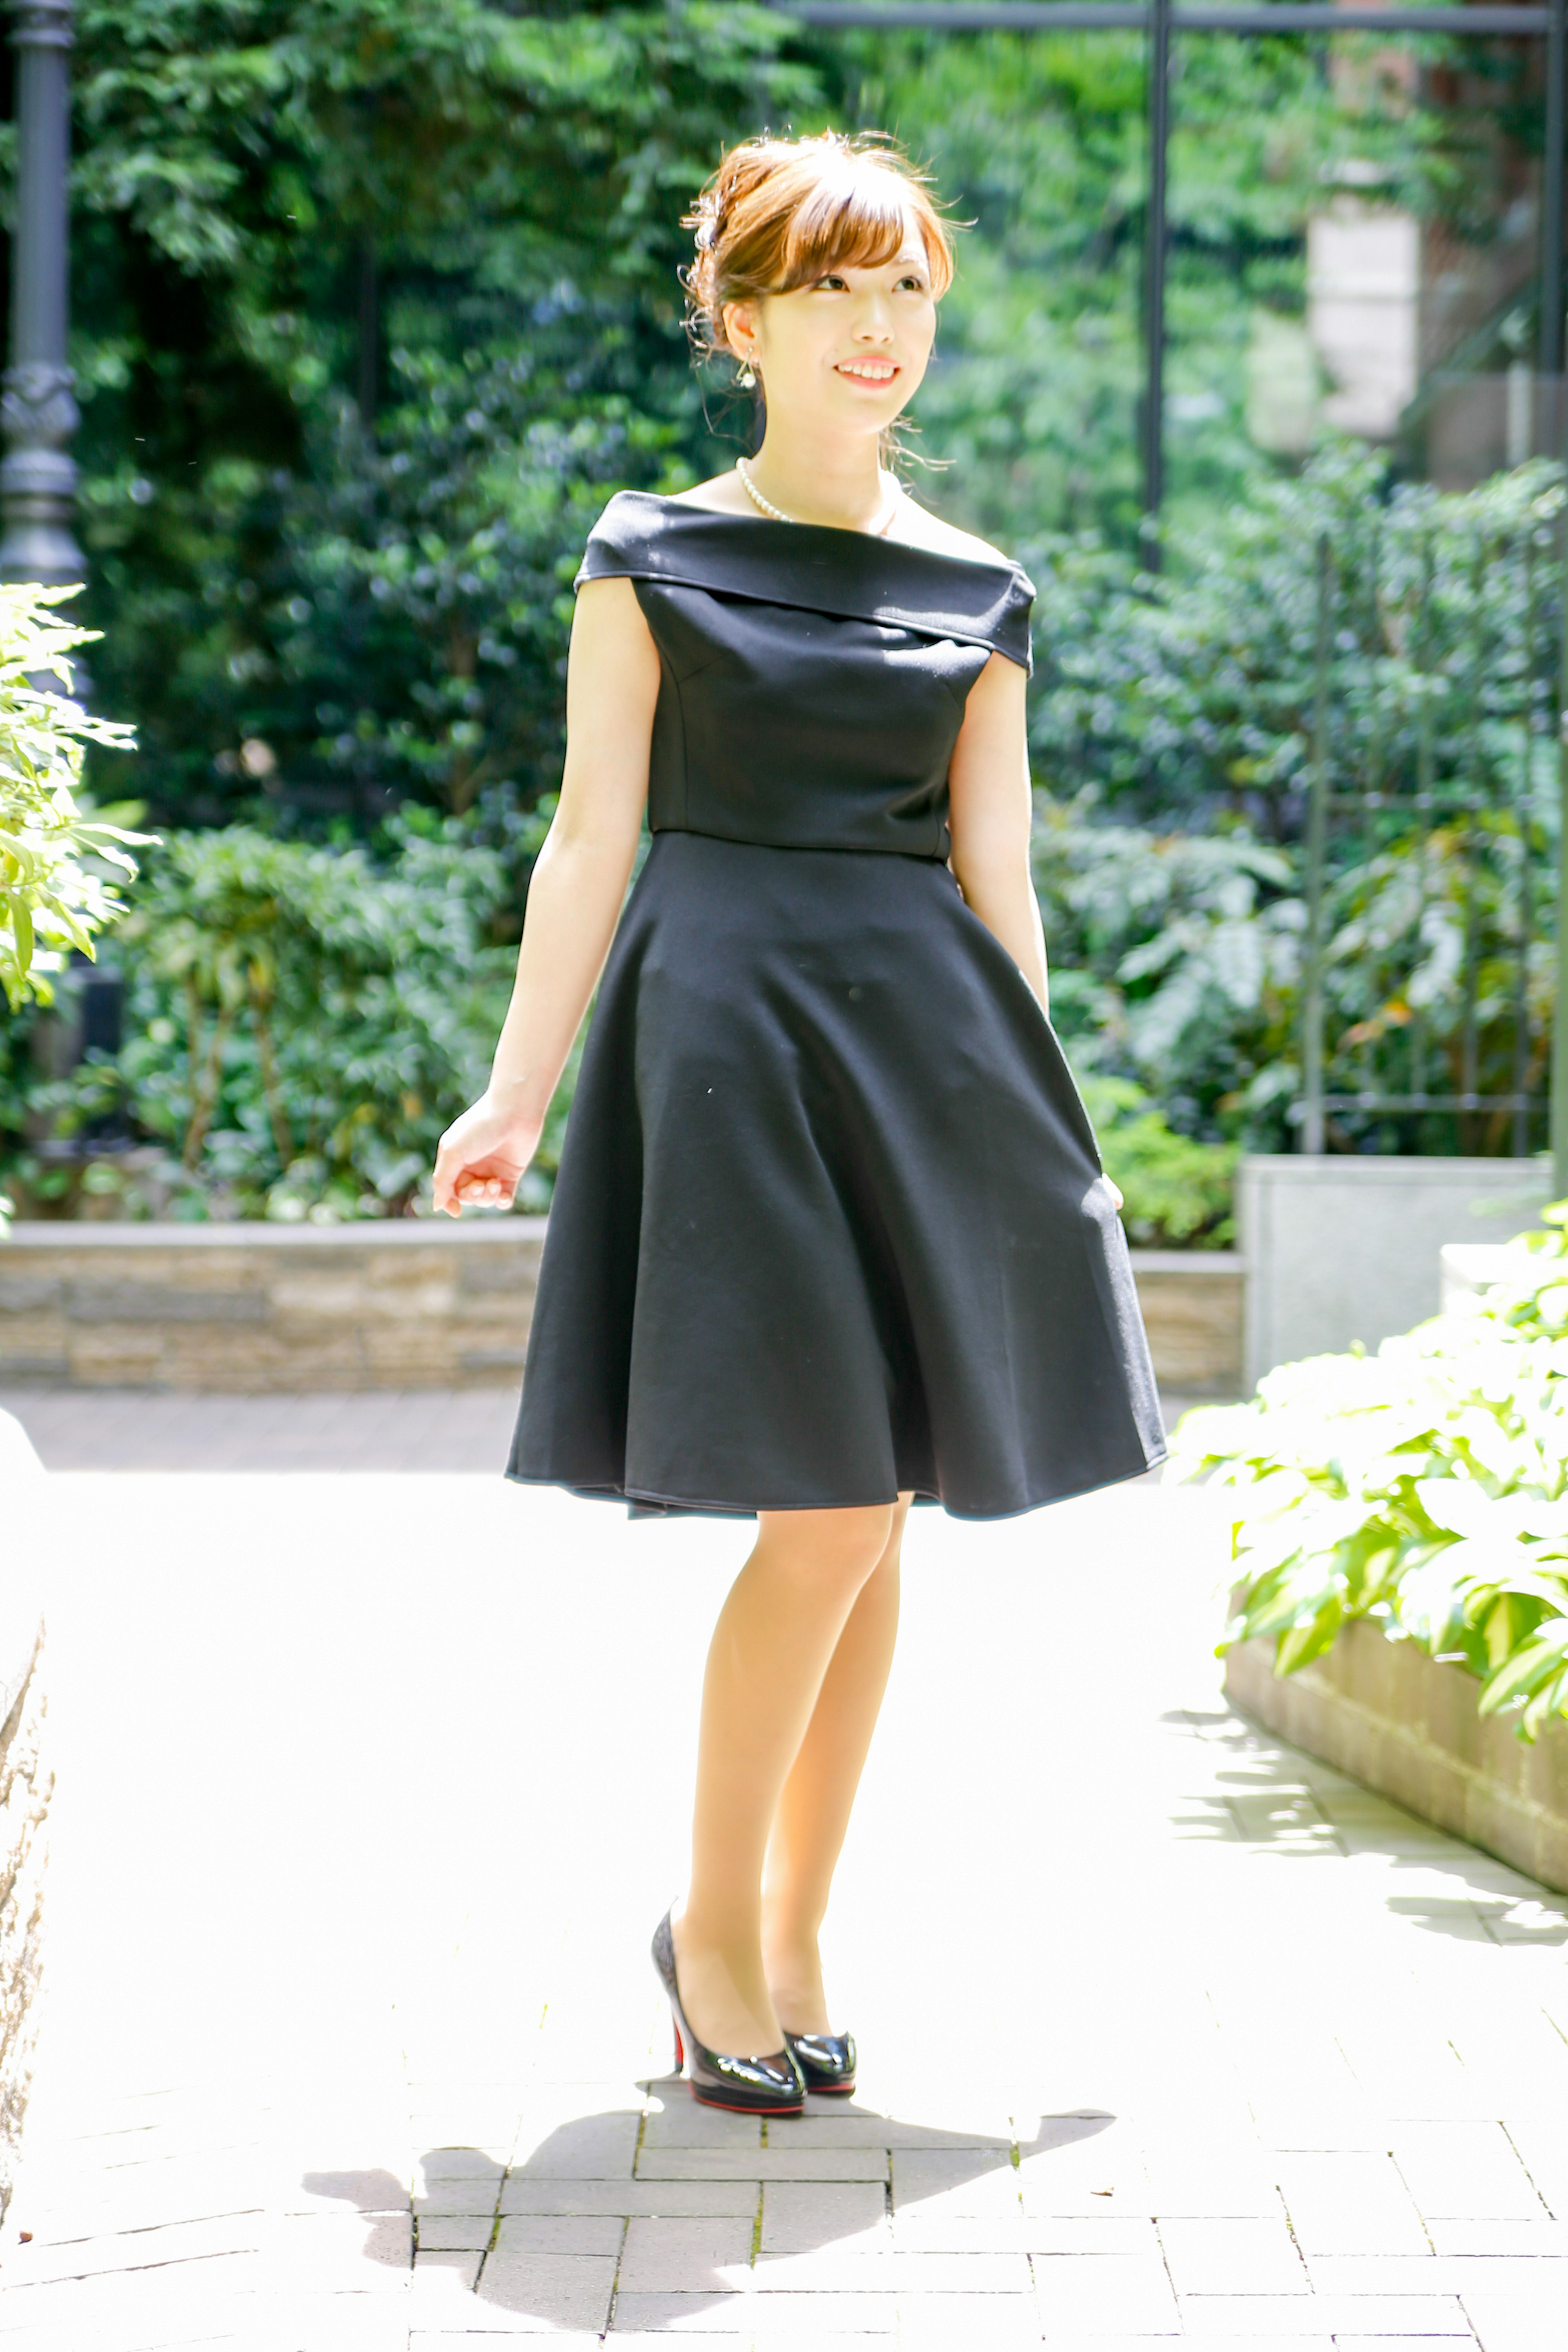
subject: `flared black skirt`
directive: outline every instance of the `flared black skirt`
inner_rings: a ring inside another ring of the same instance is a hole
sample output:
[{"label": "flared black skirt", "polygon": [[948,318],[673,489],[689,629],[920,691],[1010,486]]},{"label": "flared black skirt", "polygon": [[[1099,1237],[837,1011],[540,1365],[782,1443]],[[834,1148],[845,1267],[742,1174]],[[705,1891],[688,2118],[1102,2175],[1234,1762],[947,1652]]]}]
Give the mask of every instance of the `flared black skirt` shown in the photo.
[{"label": "flared black skirt", "polygon": [[1051,1028],[1010,957],[965,905],[945,865],[892,855],[784,849],[667,831],[656,835],[607,962],[573,1107],[546,1240],[510,1475],[660,1508],[733,1512],[881,1504],[909,1489],[962,1517],[1004,1516],[1142,1473],[1163,1457],[1164,1437],[1127,1252],[1085,1112]]}]

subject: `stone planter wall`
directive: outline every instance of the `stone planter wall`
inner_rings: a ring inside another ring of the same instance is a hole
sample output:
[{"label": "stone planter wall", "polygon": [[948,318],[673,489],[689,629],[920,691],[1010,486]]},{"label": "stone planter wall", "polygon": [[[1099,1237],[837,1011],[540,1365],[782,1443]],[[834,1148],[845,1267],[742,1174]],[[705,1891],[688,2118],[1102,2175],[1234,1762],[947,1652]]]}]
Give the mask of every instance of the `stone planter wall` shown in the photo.
[{"label": "stone planter wall", "polygon": [[17,1223],[0,1250],[0,1384],[133,1388],[237,1392],[348,1391],[507,1384],[521,1375],[545,1220],[519,1217],[342,1226]]},{"label": "stone planter wall", "polygon": [[[543,1218],[480,1218],[343,1226],[17,1223],[0,1250],[0,1386],[50,1385],[248,1392],[507,1385],[521,1376],[545,1223]],[[1158,1376],[1172,1392],[1227,1397],[1240,1394],[1243,1267],[1231,1254],[1132,1253]]]},{"label": "stone planter wall", "polygon": [[24,1432],[12,1417],[0,1412],[0,1495],[4,1499],[4,1575],[0,1579],[0,2218],[9,2203],[30,2077],[38,1984],[46,1822],[53,1782],[45,1744],[44,1636],[41,1614],[43,1568],[51,1538],[45,1474]]},{"label": "stone planter wall", "polygon": [[1491,1853],[1559,1891],[1568,1892],[1568,1722],[1552,1722],[1533,1746],[1518,1738],[1510,1718],[1480,1717],[1476,1708],[1480,1684],[1460,1667],[1435,1663],[1409,1641],[1391,1641],[1371,1623],[1357,1622],[1342,1629],[1328,1654],[1290,1676],[1273,1676],[1271,1641],[1240,1643],[1226,1655],[1225,1688],[1233,1704],[1294,1745],[1327,1761],[1415,1814]]}]

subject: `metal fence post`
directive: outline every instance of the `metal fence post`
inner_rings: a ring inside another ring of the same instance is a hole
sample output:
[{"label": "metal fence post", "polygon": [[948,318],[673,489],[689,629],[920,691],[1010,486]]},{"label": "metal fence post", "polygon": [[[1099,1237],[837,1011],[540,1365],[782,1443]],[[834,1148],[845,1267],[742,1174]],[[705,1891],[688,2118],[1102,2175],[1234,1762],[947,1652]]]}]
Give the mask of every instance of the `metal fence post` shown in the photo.
[{"label": "metal fence post", "polygon": [[1324,898],[1327,823],[1330,659],[1331,645],[1332,559],[1329,532],[1319,534],[1317,548],[1313,709],[1306,846],[1303,1014],[1303,1112],[1301,1147],[1306,1154],[1321,1155],[1325,1149],[1323,958]]},{"label": "metal fence post", "polygon": [[10,39],[16,51],[17,216],[12,247],[13,290],[10,352],[0,418],[8,452],[0,467],[1,579],[59,585],[81,580],[85,566],[72,530],[78,472],[67,448],[79,421],[67,357],[68,259],[69,50],[73,40],[73,0],[17,0]]},{"label": "metal fence post", "polygon": [[1157,569],[1161,559],[1156,526],[1163,495],[1163,388],[1165,341],[1165,282],[1167,261],[1167,203],[1172,0],[1149,0],[1147,47],[1148,105],[1148,177],[1143,266],[1144,383],[1141,424],[1142,471],[1143,561],[1150,569]]}]

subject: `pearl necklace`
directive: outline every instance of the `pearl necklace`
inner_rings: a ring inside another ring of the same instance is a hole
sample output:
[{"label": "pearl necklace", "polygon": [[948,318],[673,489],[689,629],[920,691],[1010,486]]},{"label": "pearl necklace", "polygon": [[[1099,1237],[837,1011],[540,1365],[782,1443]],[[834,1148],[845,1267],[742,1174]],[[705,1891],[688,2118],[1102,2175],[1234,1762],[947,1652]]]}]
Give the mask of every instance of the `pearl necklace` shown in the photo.
[{"label": "pearl necklace", "polygon": [[[744,488],[753,504],[766,518],[785,523],[797,524],[798,519],[788,515],[766,499],[754,484],[745,459],[737,459],[735,468]],[[898,508],[900,492],[895,484],[885,518],[874,530],[862,535],[885,536],[890,527]]]}]

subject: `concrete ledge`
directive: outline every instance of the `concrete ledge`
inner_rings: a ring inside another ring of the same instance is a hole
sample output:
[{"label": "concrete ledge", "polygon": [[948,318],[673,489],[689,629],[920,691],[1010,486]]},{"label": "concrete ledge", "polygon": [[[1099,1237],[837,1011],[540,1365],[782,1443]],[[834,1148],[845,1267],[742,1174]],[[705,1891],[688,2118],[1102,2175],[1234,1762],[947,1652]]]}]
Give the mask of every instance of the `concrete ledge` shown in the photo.
[{"label": "concrete ledge", "polygon": [[1279,1735],[1425,1819],[1510,1863],[1557,1891],[1568,1892],[1568,1722],[1553,1721],[1533,1746],[1517,1738],[1512,1718],[1480,1717],[1477,1708],[1480,1683],[1458,1666],[1436,1664],[1412,1642],[1390,1640],[1372,1623],[1358,1621],[1342,1629],[1328,1654],[1290,1676],[1274,1677],[1272,1642],[1256,1640],[1235,1646],[1226,1658],[1225,1692],[1236,1706]]},{"label": "concrete ledge", "polygon": [[1237,1198],[1238,1242],[1249,1271],[1243,1388],[1246,1394],[1273,1367],[1321,1353],[1343,1353],[1357,1340],[1371,1349],[1440,1311],[1439,1255],[1445,1244],[1503,1242],[1535,1223],[1551,1195],[1551,1166],[1540,1160],[1474,1158],[1250,1155],[1239,1163]]},{"label": "concrete ledge", "polygon": [[[521,1377],[546,1223],[542,1217],[478,1217],[342,1225],[18,1223],[0,1251],[0,1381],[12,1386],[109,1387],[252,1393],[505,1385]],[[1240,1395],[1244,1266],[1233,1253],[1131,1253],[1157,1375],[1168,1389],[1192,1397]]]}]

